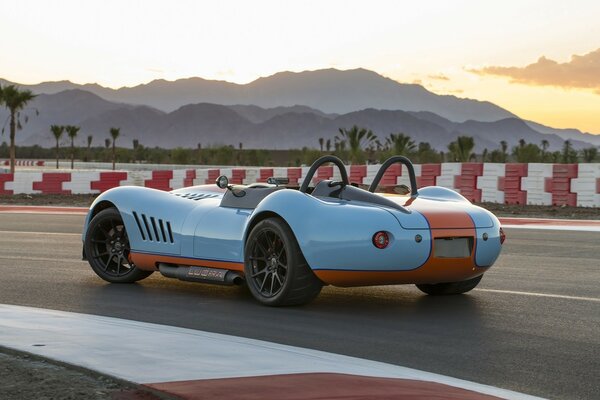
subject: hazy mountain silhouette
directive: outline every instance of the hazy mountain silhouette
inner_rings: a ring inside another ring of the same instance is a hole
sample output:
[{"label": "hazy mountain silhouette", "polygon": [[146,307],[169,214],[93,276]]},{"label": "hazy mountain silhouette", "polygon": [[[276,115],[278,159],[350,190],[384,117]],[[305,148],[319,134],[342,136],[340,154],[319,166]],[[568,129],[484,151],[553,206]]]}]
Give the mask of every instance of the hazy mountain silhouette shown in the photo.
[{"label": "hazy mountain silhouette", "polygon": [[[74,124],[82,127],[75,145],[84,146],[88,135],[94,135],[93,145],[103,145],[111,126],[121,127],[121,136],[118,141],[118,146],[131,147],[135,138],[143,145],[149,147],[160,146],[165,148],[206,146],[243,144],[244,148],[284,149],[306,147],[316,148],[320,137],[333,140],[339,128],[349,128],[354,124],[373,130],[383,143],[390,133],[402,132],[409,135],[417,142],[430,142],[435,149],[446,151],[446,145],[460,134],[474,136],[478,150],[498,148],[500,140],[506,140],[510,146],[517,145],[519,139],[538,144],[544,139],[550,142],[550,148],[556,150],[561,148],[564,140],[557,135],[540,133],[529,127],[527,123],[517,118],[506,118],[495,122],[466,121],[458,124],[431,112],[409,112],[397,110],[380,110],[371,108],[339,115],[330,115],[318,110],[302,106],[281,107],[266,109],[256,106],[228,106],[206,103],[190,104],[168,113],[149,107],[110,102],[84,90],[70,90],[53,94],[41,94],[23,111],[22,118],[29,117],[17,137],[17,144],[51,146],[55,143],[50,131],[50,124]],[[575,148],[589,147],[589,143],[573,140]],[[0,119],[5,122],[8,115],[5,109],[0,109]]]},{"label": "hazy mountain silhouette", "polygon": [[402,84],[371,71],[363,69],[346,70],[325,69],[316,71],[292,72],[282,72],[242,85],[227,82],[197,78],[180,79],[175,81],[155,80],[146,84],[116,89],[105,88],[96,84],[78,85],[67,81],[42,83],[35,85],[19,85],[28,88],[37,93],[51,94],[70,89],[81,88],[111,101],[125,103],[146,105],[169,112],[187,104],[208,103],[231,105],[239,104],[259,106],[263,108],[286,107],[303,105],[328,113],[346,113],[369,108],[414,111],[430,111],[450,120],[460,122],[471,119],[483,121],[492,121],[515,116],[508,111],[489,102],[465,99],[447,95],[437,95],[416,84]]}]

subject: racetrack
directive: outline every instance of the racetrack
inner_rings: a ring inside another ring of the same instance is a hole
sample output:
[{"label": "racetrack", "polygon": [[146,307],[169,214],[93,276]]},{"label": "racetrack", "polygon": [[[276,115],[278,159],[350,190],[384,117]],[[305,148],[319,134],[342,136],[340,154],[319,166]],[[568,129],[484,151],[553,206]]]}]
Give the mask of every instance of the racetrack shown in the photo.
[{"label": "racetrack", "polygon": [[161,278],[158,273],[136,285],[110,285],[97,278],[81,257],[80,231],[83,224],[83,215],[0,214],[0,303],[25,305],[132,319],[242,336],[376,360],[442,374],[549,398],[599,398],[600,394],[597,375],[600,370],[600,293],[599,232],[507,229],[508,240],[499,261],[486,275],[478,289],[467,295],[437,298],[426,296],[411,286],[374,287],[351,289],[325,288],[316,301],[304,307],[274,309],[257,305],[245,288],[202,285]]}]

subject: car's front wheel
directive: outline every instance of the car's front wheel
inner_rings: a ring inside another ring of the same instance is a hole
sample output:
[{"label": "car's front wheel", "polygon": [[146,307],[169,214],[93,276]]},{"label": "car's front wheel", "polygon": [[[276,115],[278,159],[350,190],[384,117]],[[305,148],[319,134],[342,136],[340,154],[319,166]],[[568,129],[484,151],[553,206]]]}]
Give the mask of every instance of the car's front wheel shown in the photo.
[{"label": "car's front wheel", "polygon": [[84,246],[85,255],[90,265],[96,274],[103,279],[109,282],[116,283],[132,283],[145,278],[152,274],[152,271],[146,271],[136,268],[134,264],[129,261],[130,245],[126,230],[120,214],[118,210],[114,208],[108,208],[99,212],[91,221],[87,229]]},{"label": "car's front wheel", "polygon": [[308,303],[319,294],[323,284],[313,273],[303,256],[293,233],[287,224],[281,218],[267,218],[256,225],[250,233],[246,244],[245,255],[245,275],[249,289],[254,297],[264,305],[277,306],[298,305]]},{"label": "car's front wheel", "polygon": [[464,281],[443,283],[433,284],[417,284],[416,286],[422,291],[430,295],[452,295],[465,293],[475,288],[479,283],[484,275],[481,275],[474,278]]}]

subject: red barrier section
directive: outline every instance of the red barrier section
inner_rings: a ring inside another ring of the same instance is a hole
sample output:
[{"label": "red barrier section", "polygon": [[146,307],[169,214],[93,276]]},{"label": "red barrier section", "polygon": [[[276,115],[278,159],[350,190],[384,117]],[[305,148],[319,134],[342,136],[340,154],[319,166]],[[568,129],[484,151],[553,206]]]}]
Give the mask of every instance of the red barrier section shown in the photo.
[{"label": "red barrier section", "polygon": [[402,164],[397,163],[392,165],[387,169],[382,178],[378,186],[397,186],[397,178],[402,175]]},{"label": "red barrier section", "polygon": [[246,176],[246,170],[244,169],[233,169],[232,172],[231,183],[234,184],[242,184]]},{"label": "red barrier section", "polygon": [[260,174],[258,179],[257,182],[264,183],[266,182],[268,178],[273,177],[274,173],[274,170],[271,168],[264,169],[266,168],[261,168],[260,170]]},{"label": "red barrier section", "polygon": [[220,175],[220,170],[218,169],[209,169],[208,172],[208,176],[206,180],[205,179],[205,184],[214,184],[216,180]]},{"label": "red barrier section", "polygon": [[196,177],[196,170],[186,170],[186,175],[183,182],[183,187],[186,187],[193,186],[194,182],[193,182]]},{"label": "red barrier section", "polygon": [[13,190],[6,190],[5,187],[5,183],[14,181],[14,174],[6,173],[0,173],[0,194],[13,194]]},{"label": "red barrier section", "polygon": [[298,167],[287,168],[289,183],[291,185],[299,185],[298,179],[302,176],[302,169]]},{"label": "red barrier section", "polygon": [[71,182],[71,173],[42,173],[42,181],[37,182],[33,182],[32,187],[33,190],[38,190],[45,194],[71,194],[71,190],[63,190],[62,186],[63,182]]},{"label": "red barrier section", "polygon": [[90,188],[93,190],[99,190],[101,193],[112,188],[120,186],[120,182],[127,179],[128,175],[127,172],[100,172],[99,181],[90,181]]},{"label": "red barrier section", "polygon": [[526,204],[527,200],[527,192],[521,190],[521,178],[528,175],[528,165],[520,163],[507,163],[505,166],[505,177],[499,177],[498,184],[498,189],[504,191],[505,195],[505,204]]},{"label": "red barrier section", "polygon": [[349,178],[351,183],[363,184],[363,179],[366,177],[367,173],[367,166],[365,165],[351,165],[350,167],[350,171]]},{"label": "red barrier section", "polygon": [[45,161],[41,160],[40,160],[38,161],[37,161],[35,165],[38,166],[45,166]]},{"label": "red barrier section", "polygon": [[437,177],[441,175],[441,164],[423,164],[421,168],[421,176],[417,177],[417,184],[419,188],[427,186],[436,186]]},{"label": "red barrier section", "polygon": [[144,181],[144,186],[150,188],[167,191],[173,190],[170,186],[170,180],[173,179],[173,171],[152,171],[152,179]]},{"label": "red barrier section", "polygon": [[577,193],[571,193],[571,179],[578,177],[578,164],[553,164],[553,178],[545,178],[545,186],[544,191],[552,194],[552,205],[561,205],[577,206]]},{"label": "red barrier section", "polygon": [[463,163],[461,167],[461,175],[454,177],[454,187],[467,199],[472,202],[481,202],[481,190],[477,188],[477,177],[483,174],[483,163]]},{"label": "red barrier section", "polygon": [[596,193],[600,194],[600,178],[597,178],[596,187]]},{"label": "red barrier section", "polygon": [[317,183],[323,180],[331,179],[333,176],[333,166],[323,166],[318,168],[314,178],[313,179],[313,183]]}]

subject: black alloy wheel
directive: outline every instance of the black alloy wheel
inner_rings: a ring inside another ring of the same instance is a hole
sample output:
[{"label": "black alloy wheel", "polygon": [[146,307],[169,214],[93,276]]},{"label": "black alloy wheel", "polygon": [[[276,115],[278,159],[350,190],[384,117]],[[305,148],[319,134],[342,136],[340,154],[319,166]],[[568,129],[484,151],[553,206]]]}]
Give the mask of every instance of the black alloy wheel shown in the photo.
[{"label": "black alloy wheel", "polygon": [[91,221],[87,230],[84,248],[86,256],[90,265],[96,274],[106,281],[116,283],[131,283],[143,279],[152,274],[152,271],[144,271],[136,268],[134,264],[130,262],[129,258],[130,250],[130,245],[126,230],[120,214],[115,208],[109,208],[99,212]]},{"label": "black alloy wheel", "polygon": [[267,218],[256,225],[252,230],[246,243],[245,258],[245,273],[248,286],[253,296],[263,304],[273,306],[305,304],[314,299],[320,292],[323,283],[314,274],[306,262],[291,230],[287,224],[280,218]]}]

